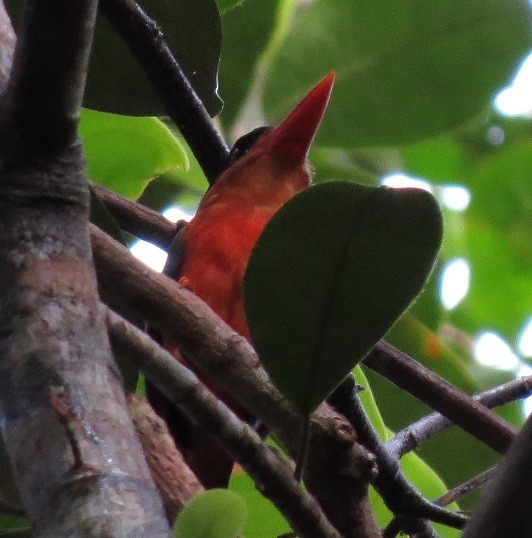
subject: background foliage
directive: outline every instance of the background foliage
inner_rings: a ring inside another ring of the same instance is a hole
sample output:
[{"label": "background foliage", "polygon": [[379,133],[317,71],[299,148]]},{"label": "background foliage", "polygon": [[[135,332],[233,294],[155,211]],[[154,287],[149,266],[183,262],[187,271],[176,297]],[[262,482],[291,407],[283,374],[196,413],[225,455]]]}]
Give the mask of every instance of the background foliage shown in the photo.
[{"label": "background foliage", "polygon": [[[503,337],[523,364],[530,358],[519,354],[517,340],[532,312],[532,123],[530,117],[513,119],[501,116],[492,104],[494,95],[508,82],[530,47],[530,10],[526,0],[442,0],[434,3],[417,0],[245,0],[206,0],[191,2],[140,2],[158,21],[212,114],[218,113],[221,98],[225,104],[217,119],[230,140],[258,125],[278,121],[309,88],[333,68],[338,82],[311,155],[317,182],[341,179],[376,186],[393,172],[424,179],[442,204],[446,226],[439,264],[421,297],[390,331],[388,340],[468,392],[476,392],[515,376],[515,372],[485,367],[474,361],[472,343],[476,334],[489,328]],[[195,160],[178,136],[157,120],[100,115],[89,111],[83,116],[82,131],[92,179],[159,210],[176,203],[192,208],[207,185]],[[143,115],[163,112],[154,92],[138,91],[146,82],[141,72],[122,60],[124,52],[105,28],[100,28],[89,84],[88,103],[108,112]],[[494,453],[455,428],[423,444],[418,453],[450,487],[491,466],[498,458]],[[369,371],[366,382],[359,371],[356,378],[368,387],[364,399],[383,437],[429,411],[424,406]],[[258,495],[245,475],[238,474],[231,484],[248,502],[247,536],[273,536],[288,529],[273,507]],[[440,297],[440,282],[445,262],[457,257],[467,259],[471,270],[470,288],[464,299],[452,310],[444,310]],[[439,478],[415,455],[404,462],[408,475],[431,499],[445,491]],[[462,185],[471,193],[471,203],[464,211],[455,211],[444,205],[442,195],[446,185]],[[516,404],[501,410],[514,423],[522,422],[522,409]],[[16,17],[21,2],[7,2],[8,10]],[[387,518],[385,509],[377,502],[381,523]],[[7,529],[16,524],[12,518],[0,522]],[[216,83],[220,50],[219,90]],[[114,68],[103,72],[104,63]]]}]

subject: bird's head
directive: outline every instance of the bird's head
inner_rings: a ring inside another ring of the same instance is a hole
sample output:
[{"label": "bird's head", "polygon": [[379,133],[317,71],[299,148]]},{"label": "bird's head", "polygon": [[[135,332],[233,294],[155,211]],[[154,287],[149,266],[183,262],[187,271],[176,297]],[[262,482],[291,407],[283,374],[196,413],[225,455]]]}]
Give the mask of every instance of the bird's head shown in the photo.
[{"label": "bird's head", "polygon": [[310,173],[307,157],[312,142],[328,103],[334,81],[334,75],[332,71],[323,79],[303,98],[286,118],[277,127],[262,127],[254,130],[237,141],[230,154],[231,165],[218,179],[210,190],[210,194],[217,198],[218,191],[234,190],[234,195],[250,196],[255,201],[273,190],[286,199],[309,185]]}]

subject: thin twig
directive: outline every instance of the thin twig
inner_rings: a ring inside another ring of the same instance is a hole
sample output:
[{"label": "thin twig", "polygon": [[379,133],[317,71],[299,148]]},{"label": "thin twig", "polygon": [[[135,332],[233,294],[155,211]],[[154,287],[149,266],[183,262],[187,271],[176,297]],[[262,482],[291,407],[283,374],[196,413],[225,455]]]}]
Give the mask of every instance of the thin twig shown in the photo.
[{"label": "thin twig", "polygon": [[532,497],[532,439],[532,417],[529,416],[504,458],[497,466],[494,478],[485,489],[463,534],[463,538],[472,538],[527,537],[531,535],[532,523],[529,501]]},{"label": "thin twig", "polygon": [[178,229],[182,226],[183,221],[174,224],[155,211],[137,202],[132,201],[98,184],[92,183],[91,187],[114,217],[122,229],[139,238],[148,241],[165,250],[169,248]]},{"label": "thin twig", "polygon": [[214,437],[232,457],[239,461],[254,480],[263,494],[270,498],[287,519],[293,528],[303,536],[329,537],[340,536],[327,520],[313,497],[298,486],[286,461],[264,444],[254,430],[238,418],[201,383],[195,375],[165,350],[159,346],[146,334],[110,310],[106,309],[108,326],[111,340],[114,348],[127,355],[130,359],[162,393],[174,403],[189,412],[208,434]]},{"label": "thin twig", "polygon": [[[418,447],[420,443],[445,429],[454,425],[450,420],[438,413],[434,412],[413,423],[404,429],[400,431],[392,438],[386,442],[386,449],[393,455],[398,458],[408,452],[413,450]],[[521,379],[511,381],[502,385],[493,388],[472,397],[477,401],[489,408],[501,406],[512,401],[530,396],[532,393],[532,376],[528,376]]]},{"label": "thin twig", "polygon": [[431,533],[430,527],[426,522],[416,521],[421,518],[428,519],[461,529],[467,521],[464,516],[449,511],[425,499],[406,478],[401,470],[398,460],[390,456],[366,414],[358,396],[358,392],[353,376],[348,376],[330,397],[329,402],[348,419],[355,429],[361,441],[377,458],[379,473],[373,484],[391,511],[409,521],[409,526],[414,525],[420,531]]},{"label": "thin twig", "polygon": [[214,125],[201,101],[195,92],[164,39],[162,31],[152,19],[132,0],[100,0],[100,8],[117,32],[124,40],[134,56],[150,80],[165,106],[169,115],[183,135],[198,161],[210,183],[214,182],[218,175],[226,168],[229,152],[226,142]]},{"label": "thin twig", "polygon": [[382,538],[394,538],[400,534],[406,533],[413,538],[439,538],[437,534],[432,526],[427,526],[426,521],[422,520],[414,520],[403,517],[394,517],[392,520],[382,532]]},{"label": "thin twig", "polygon": [[496,470],[495,466],[486,470],[467,481],[451,489],[434,502],[441,506],[446,506],[458,500],[472,491],[481,487],[491,480],[495,474]]},{"label": "thin twig", "polygon": [[404,353],[384,341],[380,341],[377,345],[365,358],[364,362],[367,366],[442,414],[466,431],[499,453],[504,454],[517,434],[518,429],[435,373],[431,371]]}]

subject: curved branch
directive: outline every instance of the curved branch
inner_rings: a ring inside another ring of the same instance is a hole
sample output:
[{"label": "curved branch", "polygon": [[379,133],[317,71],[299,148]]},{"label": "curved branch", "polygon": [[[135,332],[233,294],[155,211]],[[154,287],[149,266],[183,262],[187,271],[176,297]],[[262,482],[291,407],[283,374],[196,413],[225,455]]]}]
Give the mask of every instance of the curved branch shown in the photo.
[{"label": "curved branch", "polygon": [[381,340],[364,360],[364,364],[445,416],[466,431],[496,451],[501,454],[505,453],[518,431],[515,427],[435,373],[429,370],[404,353],[385,342]]},{"label": "curved branch", "polygon": [[182,223],[172,223],[157,212],[137,202],[132,201],[102,186],[95,183],[91,183],[91,187],[107,208],[123,230],[141,239],[148,241],[165,250],[170,247],[177,231],[181,227]]},{"label": "curved branch", "polygon": [[272,450],[264,444],[254,430],[241,420],[210,392],[196,376],[169,353],[154,342],[150,337],[110,310],[107,310],[107,322],[113,347],[121,353],[126,355],[167,398],[190,414],[202,427],[205,432],[217,440],[231,456],[237,460],[260,487],[261,492],[272,500],[297,532],[304,536],[329,537],[340,536],[329,523],[313,498],[304,490],[299,487],[293,476],[292,468]]},{"label": "curved branch", "polygon": [[348,376],[337,389],[329,399],[333,406],[346,417],[356,430],[362,443],[376,456],[379,469],[379,473],[373,484],[391,511],[403,520],[408,520],[408,526],[423,527],[425,532],[433,532],[426,521],[420,519],[427,519],[457,528],[462,528],[468,520],[464,516],[448,511],[424,498],[405,477],[399,465],[399,461],[390,454],[376,432],[367,416],[358,396],[355,381],[352,376]]},{"label": "curved branch", "polygon": [[[434,412],[406,427],[386,442],[386,449],[396,457],[400,457],[408,452],[413,450],[419,446],[422,442],[445,429],[454,425],[454,423],[439,413]],[[489,408],[498,407],[517,399],[529,397],[532,393],[532,376],[528,376],[518,380],[514,380],[476,395],[472,398]]]},{"label": "curved branch", "polygon": [[165,41],[162,32],[154,21],[132,0],[100,0],[101,10],[124,40],[152,83],[166,107],[169,115],[184,136],[210,183],[214,182],[217,177],[227,167],[229,150],[225,141],[214,125],[204,107]]},{"label": "curved branch", "polygon": [[[217,385],[234,396],[240,403],[269,427],[294,456],[298,452],[301,420],[270,382],[255,353],[247,341],[235,333],[202,301],[167,277],[151,270],[135,258],[121,245],[93,226],[91,234],[100,283],[127,298],[128,303],[153,327],[177,343],[201,375],[216,380]],[[312,432],[305,483],[320,503],[330,521],[346,537],[379,536],[368,502],[367,487],[375,472],[374,460],[363,447],[356,442],[356,434],[346,420],[323,404],[312,416]]]}]

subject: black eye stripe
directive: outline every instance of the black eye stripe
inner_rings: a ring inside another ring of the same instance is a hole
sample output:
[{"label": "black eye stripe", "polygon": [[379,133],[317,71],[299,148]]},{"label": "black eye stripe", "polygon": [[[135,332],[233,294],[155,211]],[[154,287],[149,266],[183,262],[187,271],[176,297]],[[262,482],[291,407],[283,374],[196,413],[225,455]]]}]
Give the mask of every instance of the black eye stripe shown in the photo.
[{"label": "black eye stripe", "polygon": [[241,137],[236,141],[229,154],[229,164],[232,164],[247,153],[255,144],[257,141],[263,134],[272,128],[268,126],[264,126],[255,129],[245,135]]}]

